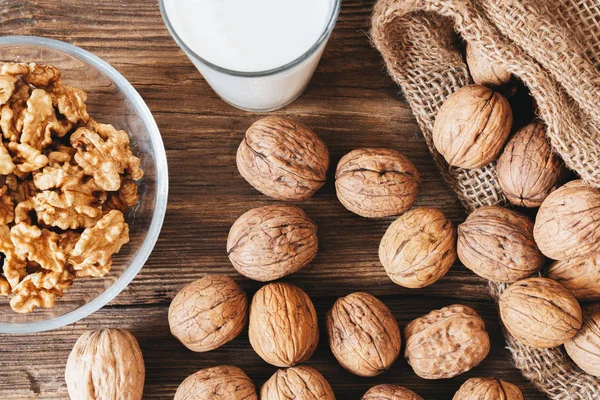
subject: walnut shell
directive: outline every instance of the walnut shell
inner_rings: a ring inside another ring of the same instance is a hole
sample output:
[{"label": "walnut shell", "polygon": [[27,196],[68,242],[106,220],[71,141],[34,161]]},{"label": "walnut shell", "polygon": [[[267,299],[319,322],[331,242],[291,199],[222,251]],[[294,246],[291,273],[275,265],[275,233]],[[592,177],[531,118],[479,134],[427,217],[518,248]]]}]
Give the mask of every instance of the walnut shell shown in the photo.
[{"label": "walnut shell", "polygon": [[390,225],[382,239],[379,248],[379,258],[389,277],[398,285],[410,288],[420,288],[430,285],[445,275],[456,260],[456,232],[452,225],[440,211],[432,208],[420,207],[406,212]]},{"label": "walnut shell", "polygon": [[467,43],[466,50],[466,59],[470,74],[474,82],[477,84],[492,88],[501,88],[507,85],[511,82],[512,76],[505,68],[497,63],[493,63],[492,60],[485,56],[480,48]]},{"label": "walnut shell", "polygon": [[307,294],[295,285],[279,282],[265,285],[257,291],[252,301],[250,310],[249,333],[250,344],[258,355],[267,363],[280,367],[289,367],[309,359],[316,348],[319,340],[319,333],[316,310]]},{"label": "walnut shell", "polygon": [[447,98],[438,111],[434,125],[432,135],[434,146],[450,165],[467,169],[473,169],[482,167],[490,163],[497,158],[507,139],[512,125],[512,111],[508,100],[501,95],[484,86],[478,85],[468,85],[461,88]]},{"label": "walnut shell", "polygon": [[547,277],[557,281],[570,291],[579,301],[600,301],[600,252],[585,256],[558,261],[552,264],[548,270]]},{"label": "walnut shell", "polygon": [[212,400],[258,400],[255,387],[253,383],[243,370],[234,366],[219,366],[201,370],[189,376],[181,383],[176,392],[173,400],[211,399]]},{"label": "walnut shell", "polygon": [[312,400],[316,399],[321,400],[335,400],[334,394],[329,384],[323,376],[315,369],[308,366],[298,366],[285,369],[280,369],[264,383],[260,391],[260,400]]},{"label": "walnut shell", "polygon": [[539,207],[543,201],[557,186],[558,181],[562,173],[562,163],[559,157],[554,153],[546,137],[545,126],[541,123],[533,123],[522,128],[510,139],[498,160],[497,166],[498,182],[507,199],[514,205],[526,207]]},{"label": "walnut shell", "polygon": [[367,293],[357,292],[338,299],[326,316],[326,326],[329,338],[329,342],[332,352],[340,364],[351,373],[365,377],[370,377],[378,375],[391,367],[398,357],[401,346],[401,339],[399,327],[394,317],[385,304],[375,297]]},{"label": "walnut shell", "polygon": [[351,151],[340,160],[337,166],[335,180],[336,191],[339,201],[350,211],[366,218],[377,218],[398,215],[409,209],[415,201],[419,191],[420,183],[419,174],[414,165],[405,156],[391,149],[375,148],[365,148]]},{"label": "walnut shell", "polygon": [[412,391],[403,387],[396,385],[386,384],[382,384],[373,387],[366,392],[360,400],[422,400],[424,399]]},{"label": "walnut shell", "polygon": [[203,352],[215,349],[232,340],[239,335],[246,325],[248,303],[244,291],[231,278],[224,276],[207,276],[185,286],[174,298],[169,308],[168,319],[171,332],[176,338],[190,350],[198,352]]},{"label": "walnut shell", "polygon": [[99,399],[112,400],[138,400],[142,399],[145,376],[145,369],[143,357],[137,341],[131,333],[125,330],[113,329],[105,329],[101,330],[89,331],[82,334],[74,346],[68,358],[65,373],[65,378],[70,399],[93,400]]},{"label": "walnut shell", "polygon": [[537,247],[533,235],[533,223],[525,216],[509,209],[496,206],[484,206],[473,212],[458,228],[457,254],[460,260],[465,266],[481,277],[497,282],[514,282],[532,275],[541,269],[544,263],[545,259]]},{"label": "walnut shell", "polygon": [[535,348],[551,348],[559,346],[574,336],[580,328],[582,323],[582,311],[575,297],[560,284],[550,279],[537,277],[527,279],[514,283],[500,296],[499,305],[501,319],[508,331],[518,340],[525,345]]},{"label": "walnut shell", "polygon": [[282,117],[270,116],[261,119],[254,123],[247,131],[244,139],[238,148],[236,161],[239,172],[255,189],[268,196],[279,200],[294,201],[303,200],[312,196],[326,181],[326,174],[329,164],[329,153],[325,144],[314,132],[304,125]]},{"label": "walnut shell", "polygon": [[594,304],[584,308],[583,313],[583,324],[581,328],[575,336],[564,344],[567,353],[575,363],[585,372],[596,377],[600,377],[600,304]]},{"label": "walnut shell", "polygon": [[466,372],[480,364],[488,355],[490,348],[490,340],[483,321],[476,311],[469,307],[461,305],[452,305],[432,312],[409,323],[404,330],[406,340],[405,357],[417,375],[425,379],[439,379],[450,378]]},{"label": "walnut shell", "polygon": [[289,205],[271,205],[253,209],[243,214],[232,226],[228,236],[227,249],[230,261],[239,273],[251,279],[259,281],[269,281],[277,279],[300,270],[314,259],[318,250],[317,225],[309,219],[303,210],[295,206]]},{"label": "walnut shell", "polygon": [[534,236],[540,250],[548,257],[557,260],[564,260],[570,258],[583,256],[600,251],[600,190],[587,186],[580,180],[576,180],[562,186],[547,197],[542,204],[539,210],[535,221]]},{"label": "walnut shell", "polygon": [[523,400],[523,395],[519,388],[514,384],[501,380],[493,378],[471,378],[464,383],[454,395],[453,400]]}]

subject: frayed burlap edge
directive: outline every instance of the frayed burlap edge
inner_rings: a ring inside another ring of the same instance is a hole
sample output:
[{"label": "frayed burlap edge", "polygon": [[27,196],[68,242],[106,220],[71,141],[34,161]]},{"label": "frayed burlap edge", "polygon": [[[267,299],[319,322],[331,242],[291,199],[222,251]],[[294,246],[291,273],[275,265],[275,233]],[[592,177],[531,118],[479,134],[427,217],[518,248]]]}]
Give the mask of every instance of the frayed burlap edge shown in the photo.
[{"label": "frayed burlap edge", "polygon": [[[600,85],[597,68],[600,63],[600,19],[589,19],[589,13],[600,18],[600,9],[590,0],[549,0],[540,2],[535,0],[480,0],[476,2],[467,0],[379,0],[375,5],[371,34],[373,42],[382,55],[392,78],[401,88],[413,111],[442,176],[469,211],[485,205],[502,204],[506,202],[497,182],[494,164],[470,171],[450,167],[434,149],[431,136],[435,116],[441,105],[450,94],[470,82],[468,70],[456,45],[455,30],[469,43],[482,47],[492,62],[499,63],[524,82],[537,102],[539,116],[546,124],[550,143],[569,168],[575,171],[590,185],[600,188]],[[562,349],[533,349],[521,344],[504,332],[516,367],[533,383],[553,400],[579,399],[583,400],[600,399],[600,380],[583,372],[571,362]],[[492,297],[497,300],[504,286],[490,283]],[[583,32],[593,39],[578,38]],[[597,29],[589,24],[598,24]],[[579,12],[588,14],[573,15]]]}]

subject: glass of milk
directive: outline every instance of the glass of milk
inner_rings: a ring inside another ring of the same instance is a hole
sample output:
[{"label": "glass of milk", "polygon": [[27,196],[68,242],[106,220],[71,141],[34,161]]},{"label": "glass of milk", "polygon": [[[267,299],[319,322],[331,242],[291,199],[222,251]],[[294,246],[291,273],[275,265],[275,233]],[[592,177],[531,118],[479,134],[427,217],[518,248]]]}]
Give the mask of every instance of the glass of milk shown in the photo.
[{"label": "glass of milk", "polygon": [[195,65],[210,85],[223,100],[240,109],[262,112],[282,108],[295,100],[306,88],[316,68],[338,16],[341,0],[159,0],[160,9],[167,28],[175,40]]}]

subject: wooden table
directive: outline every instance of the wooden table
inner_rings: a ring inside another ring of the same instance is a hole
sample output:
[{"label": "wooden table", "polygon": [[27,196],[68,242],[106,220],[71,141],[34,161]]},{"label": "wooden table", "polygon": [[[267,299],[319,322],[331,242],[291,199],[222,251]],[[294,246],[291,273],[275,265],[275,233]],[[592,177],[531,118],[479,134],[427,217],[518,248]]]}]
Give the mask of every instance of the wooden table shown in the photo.
[{"label": "wooden table", "polygon": [[[466,378],[491,375],[518,384],[527,399],[544,399],[511,365],[494,305],[488,297],[486,282],[458,264],[440,282],[422,290],[408,290],[391,283],[378,261],[377,246],[391,219],[367,220],[346,211],[336,199],[333,182],[333,168],[344,153],[359,147],[391,147],[407,155],[416,165],[424,181],[417,205],[439,207],[456,225],[464,219],[465,213],[436,170],[410,110],[397,87],[387,75],[378,52],[369,44],[368,33],[372,0],[345,0],[336,28],[316,74],[306,93],[290,106],[276,113],[296,119],[313,128],[328,144],[332,159],[328,182],[314,197],[300,204],[319,226],[320,252],[311,266],[285,279],[303,288],[316,304],[323,338],[309,364],[319,369],[330,382],[339,400],[359,399],[369,387],[382,383],[402,384],[428,399],[449,399]],[[248,185],[235,169],[235,152],[247,126],[262,116],[236,110],[219,99],[170,37],[162,21],[156,0],[34,0],[24,1],[0,0],[1,34],[38,35],[66,41],[90,51],[112,64],[135,86],[150,107],[162,133],[168,157],[170,173],[169,205],[161,236],[147,264],[130,286],[106,307],[74,325],[51,332],[17,336],[0,335],[0,399],[68,399],[63,374],[68,353],[79,336],[86,329],[117,327],[131,330],[140,341],[147,369],[144,399],[171,399],[182,379],[199,369],[220,364],[232,364],[242,367],[259,387],[276,369],[262,361],[251,349],[246,332],[220,349],[205,354],[188,351],[169,333],[167,310],[172,298],[183,285],[207,274],[225,274],[234,278],[251,295],[262,285],[239,276],[226,258],[226,239],[231,224],[248,208],[275,203]],[[332,356],[325,339],[322,319],[337,297],[361,290],[379,296],[392,310],[401,328],[413,319],[441,306],[460,302],[473,307],[483,316],[491,336],[492,352],[476,369],[451,380],[429,381],[418,378],[403,359],[398,360],[391,370],[375,378],[359,378],[343,370]]]}]

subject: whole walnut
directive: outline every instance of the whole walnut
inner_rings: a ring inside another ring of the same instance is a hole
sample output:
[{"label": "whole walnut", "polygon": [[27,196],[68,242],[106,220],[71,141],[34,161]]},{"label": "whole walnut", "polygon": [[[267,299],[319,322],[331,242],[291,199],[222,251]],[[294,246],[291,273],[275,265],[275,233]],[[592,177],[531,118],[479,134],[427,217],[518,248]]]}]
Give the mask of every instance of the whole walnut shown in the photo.
[{"label": "whole walnut", "polygon": [[248,333],[251,346],[262,359],[268,363],[278,367],[289,367],[309,359],[315,350],[319,340],[319,333],[316,310],[307,294],[296,286],[280,282],[276,282],[265,285],[257,291],[252,301],[250,311],[249,331]]},{"label": "whole walnut", "polygon": [[535,348],[551,348],[559,346],[574,336],[582,325],[582,311],[575,297],[560,284],[550,279],[537,277],[527,279],[514,283],[500,296],[499,305],[501,319],[508,331],[518,340],[525,345]]},{"label": "whole walnut", "polygon": [[542,204],[539,210],[535,221],[534,234],[535,239],[541,251],[550,258],[557,260],[564,260],[570,258],[583,256],[600,251],[600,190],[587,186],[580,180],[575,180],[564,185],[549,195]]},{"label": "whole walnut", "polygon": [[393,315],[383,302],[368,293],[358,292],[338,299],[326,316],[326,326],[329,338],[329,342],[332,352],[340,364],[351,373],[365,377],[370,377],[378,375],[391,367],[398,357],[401,346],[401,337],[398,325]]},{"label": "whole walnut", "polygon": [[168,318],[171,332],[178,339],[190,350],[198,352],[203,352],[215,349],[234,339],[246,327],[248,303],[244,292],[230,277],[214,275],[202,278],[185,286],[174,298],[169,308]]},{"label": "whole walnut", "polygon": [[523,400],[523,395],[519,388],[514,384],[501,380],[493,378],[471,378],[464,383],[454,395],[453,400]]},{"label": "whole walnut", "polygon": [[250,210],[241,216],[232,226],[228,236],[227,249],[230,261],[238,272],[247,277],[259,281],[269,281],[277,279],[300,270],[314,259],[318,250],[317,226],[310,220],[302,209],[291,205],[271,205]]},{"label": "whole walnut", "polygon": [[243,370],[234,366],[218,366],[201,370],[189,376],[181,383],[176,392],[173,400],[186,400],[199,399],[222,400],[258,400],[255,387],[253,383]]},{"label": "whole walnut", "polygon": [[477,84],[492,88],[501,88],[506,86],[511,82],[512,76],[505,68],[497,63],[495,63],[483,53],[484,50],[470,44],[467,44],[466,49],[466,59],[470,74],[474,82]]},{"label": "whole walnut", "polygon": [[334,394],[329,384],[323,376],[314,368],[307,366],[297,366],[289,368],[280,369],[264,383],[260,391],[260,400],[335,400]]},{"label": "whole walnut", "polygon": [[508,100],[498,93],[484,86],[474,84],[465,86],[450,95],[440,108],[435,119],[432,135],[434,146],[450,165],[467,169],[473,169],[482,167],[490,163],[497,158],[507,139],[512,125],[512,111]]},{"label": "whole walnut", "polygon": [[425,379],[438,379],[451,378],[470,370],[480,364],[488,355],[490,348],[490,340],[483,321],[476,311],[469,307],[462,305],[452,305],[432,312],[409,323],[404,330],[406,340],[405,357],[417,375]]},{"label": "whole walnut", "polygon": [[422,400],[424,399],[412,391],[403,387],[396,385],[386,384],[382,384],[373,387],[366,392],[360,400]]},{"label": "whole walnut", "polygon": [[137,341],[131,333],[125,330],[113,329],[102,329],[83,333],[74,346],[68,358],[65,373],[65,378],[70,398],[80,400],[138,400],[142,399],[145,376],[145,369],[143,357]]},{"label": "whole walnut", "polygon": [[324,142],[311,130],[306,126],[283,117],[269,116],[256,121],[248,130],[237,151],[237,166],[240,173],[255,189],[268,196],[279,200],[292,201],[304,200],[312,196],[326,181],[326,175],[329,164],[329,152]]},{"label": "whole walnut", "polygon": [[594,304],[588,306],[583,309],[583,325],[577,334],[571,339],[564,343],[565,349],[567,353],[575,363],[585,372],[596,377],[600,377],[600,304]]},{"label": "whole walnut", "polygon": [[409,209],[415,201],[419,191],[420,183],[419,173],[409,159],[394,150],[379,148],[365,148],[351,151],[340,160],[337,166],[335,178],[336,193],[339,200],[347,209],[354,213],[367,218],[377,218],[398,215]]},{"label": "whole walnut", "polygon": [[544,263],[545,259],[537,247],[533,235],[533,224],[526,216],[505,208],[496,206],[484,206],[471,213],[464,222],[458,226],[457,254],[460,260],[465,266],[481,277],[497,282],[514,282],[532,275],[541,269]]},{"label": "whole walnut", "polygon": [[539,207],[543,201],[556,187],[563,170],[561,160],[553,151],[546,137],[546,131],[544,125],[538,122],[526,126],[517,131],[507,144],[497,163],[498,183],[509,201],[517,206],[530,207]]},{"label": "whole walnut", "polygon": [[379,258],[391,280],[399,285],[410,288],[419,288],[427,286],[435,282],[446,274],[456,259],[456,233],[454,228],[441,212],[433,208],[419,207],[406,212],[390,225],[382,239],[379,248]]},{"label": "whole walnut", "polygon": [[561,284],[566,288],[580,301],[600,301],[600,251],[592,254],[580,257],[567,259],[563,261],[558,261],[553,263],[548,270],[547,274],[548,278],[555,280]]}]

